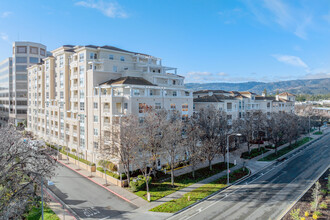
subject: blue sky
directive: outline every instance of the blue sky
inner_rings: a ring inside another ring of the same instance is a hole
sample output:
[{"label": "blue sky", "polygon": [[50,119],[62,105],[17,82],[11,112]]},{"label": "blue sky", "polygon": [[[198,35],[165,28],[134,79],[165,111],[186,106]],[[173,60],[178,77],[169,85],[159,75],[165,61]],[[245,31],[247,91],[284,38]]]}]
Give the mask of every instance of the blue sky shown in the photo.
[{"label": "blue sky", "polygon": [[125,0],[119,1],[101,0],[0,0],[0,61],[11,54],[11,43],[16,40],[24,40],[40,42],[48,46],[48,50],[52,50],[64,44],[84,45],[88,44],[103,45],[112,45],[128,50],[146,53],[162,58],[164,65],[178,68],[178,73],[187,77],[185,82],[217,82],[278,81],[282,80],[330,77],[330,0],[292,0],[288,1],[280,0],[217,0]]}]

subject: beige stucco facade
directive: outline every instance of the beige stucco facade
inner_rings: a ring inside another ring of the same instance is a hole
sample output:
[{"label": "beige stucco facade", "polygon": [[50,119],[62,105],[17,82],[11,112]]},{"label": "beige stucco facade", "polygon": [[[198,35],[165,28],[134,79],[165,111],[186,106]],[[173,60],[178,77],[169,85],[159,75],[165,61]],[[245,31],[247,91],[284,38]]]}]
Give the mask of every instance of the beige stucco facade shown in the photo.
[{"label": "beige stucco facade", "polygon": [[97,160],[97,153],[102,144],[112,145],[110,141],[104,141],[103,135],[111,134],[111,125],[117,123],[124,115],[133,114],[143,117],[142,109],[146,107],[172,109],[181,111],[183,117],[189,117],[193,112],[193,92],[184,87],[184,77],[176,75],[176,68],[163,66],[160,59],[149,55],[127,51],[108,46],[99,47],[94,45],[84,46],[76,46],[66,45],[52,51],[53,55],[44,59],[43,63],[28,68],[28,97],[29,97],[27,130],[37,137],[51,143],[69,147],[82,153],[84,158],[94,162]]}]

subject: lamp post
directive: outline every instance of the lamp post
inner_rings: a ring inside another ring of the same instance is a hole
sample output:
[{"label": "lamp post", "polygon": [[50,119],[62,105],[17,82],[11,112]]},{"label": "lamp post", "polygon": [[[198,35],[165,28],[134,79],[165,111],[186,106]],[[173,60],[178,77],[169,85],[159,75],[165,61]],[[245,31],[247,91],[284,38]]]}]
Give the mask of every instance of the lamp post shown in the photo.
[{"label": "lamp post", "polygon": [[310,122],[310,118],[311,116],[309,114],[309,142],[311,139],[311,131]]},{"label": "lamp post", "polygon": [[235,133],[237,134],[231,134],[227,135],[227,185],[229,185],[229,138],[232,136],[236,136],[238,137],[243,136],[239,133]]}]

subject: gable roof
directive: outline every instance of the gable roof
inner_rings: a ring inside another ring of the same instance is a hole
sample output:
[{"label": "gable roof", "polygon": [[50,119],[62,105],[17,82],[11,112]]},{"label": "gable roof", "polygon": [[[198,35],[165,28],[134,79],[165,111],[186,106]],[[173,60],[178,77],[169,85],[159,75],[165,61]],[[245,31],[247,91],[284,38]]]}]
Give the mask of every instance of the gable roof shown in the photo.
[{"label": "gable roof", "polygon": [[216,93],[230,93],[228,91],[220,90],[197,90],[199,91],[195,91],[194,94],[202,94],[211,92]]},{"label": "gable roof", "polygon": [[147,80],[141,77],[135,77],[128,76],[124,77],[121,77],[116,79],[112,79],[108,81],[102,83],[99,85],[116,85],[121,84],[126,85],[124,84],[133,85],[141,85],[152,86],[156,86]]},{"label": "gable roof", "polygon": [[286,92],[282,92],[284,93],[279,94],[279,96],[294,96],[296,95]]}]

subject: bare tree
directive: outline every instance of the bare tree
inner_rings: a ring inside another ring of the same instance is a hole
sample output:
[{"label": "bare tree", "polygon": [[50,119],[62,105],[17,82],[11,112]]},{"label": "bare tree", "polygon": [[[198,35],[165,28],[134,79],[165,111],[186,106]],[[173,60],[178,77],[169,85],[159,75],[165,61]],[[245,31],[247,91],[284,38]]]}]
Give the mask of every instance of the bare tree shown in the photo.
[{"label": "bare tree", "polygon": [[196,165],[200,162],[202,158],[201,145],[201,138],[202,132],[199,126],[198,119],[196,116],[191,116],[193,117],[190,117],[186,125],[186,130],[185,128],[186,134],[186,143],[185,145],[186,151],[188,155],[188,159],[190,163],[192,170],[192,177],[195,178],[195,171]]},{"label": "bare tree", "polygon": [[[266,123],[266,114],[259,110],[252,112],[253,125],[254,127],[253,132],[254,130],[254,134],[253,139],[255,136],[258,142],[258,151],[260,151],[260,141],[261,139],[260,134],[265,131]],[[256,132],[256,136],[255,134]]]},{"label": "bare tree", "polygon": [[201,137],[202,149],[203,157],[208,161],[210,170],[212,170],[212,162],[215,157],[221,153],[222,140],[221,129],[221,123],[224,123],[224,118],[226,118],[223,112],[217,109],[212,105],[209,107],[204,109],[202,108],[197,114],[199,127],[201,131]]},{"label": "bare tree", "polygon": [[144,137],[144,141],[148,144],[148,149],[149,149],[152,156],[153,163],[152,164],[153,172],[154,176],[156,176],[157,164],[158,159],[160,158],[160,154],[164,153],[163,152],[162,146],[164,137],[165,137],[164,132],[167,125],[168,113],[165,109],[161,109],[157,111],[151,109],[145,112],[145,116],[143,119],[143,123],[141,131],[142,131],[142,136]]},{"label": "bare tree", "polygon": [[275,146],[275,154],[277,154],[277,150],[278,146],[286,140],[287,136],[287,131],[289,124],[288,126],[287,120],[286,113],[272,113],[270,118],[267,119],[267,128],[270,132],[270,138],[273,143]]},{"label": "bare tree", "polygon": [[115,149],[107,148],[102,148],[100,153],[101,157],[106,158],[110,156],[110,158],[114,156],[118,156],[121,164],[127,177],[128,183],[130,182],[130,170],[134,165],[134,160],[136,153],[137,148],[140,142],[140,137],[138,131],[140,128],[139,118],[135,115],[129,115],[124,117],[120,118],[119,123],[112,125],[112,132],[113,130],[112,136],[109,135],[104,137],[105,140],[111,140],[111,136],[113,139],[113,143],[112,148]]},{"label": "bare tree", "polygon": [[32,203],[37,202],[38,194],[37,190],[43,178],[44,180],[52,177],[54,173],[55,160],[50,157],[51,152],[46,152],[47,150],[40,142],[29,140],[31,139],[26,139],[12,127],[0,128],[0,143],[1,141],[0,150],[0,216],[2,216],[6,219],[19,219],[25,210],[26,206]]},{"label": "bare tree", "polygon": [[253,111],[250,111],[249,113],[248,111],[244,118],[240,118],[236,119],[233,123],[233,131],[242,134],[242,136],[244,136],[247,142],[247,144],[249,155],[251,151],[250,147],[251,145],[251,141],[253,140],[253,135],[255,127],[254,122]]},{"label": "bare tree", "polygon": [[163,149],[165,150],[167,159],[171,169],[171,183],[173,187],[174,185],[174,169],[175,163],[178,159],[183,157],[184,153],[184,146],[183,131],[184,125],[181,116],[180,112],[176,111],[171,111],[169,115],[169,117],[163,132],[164,138],[162,139],[163,141]]},{"label": "bare tree", "polygon": [[290,144],[290,146],[295,139],[296,142],[300,134],[299,123],[299,117],[292,113],[287,113],[289,114],[285,114],[287,124],[290,125],[287,128],[287,137],[289,141]]}]

